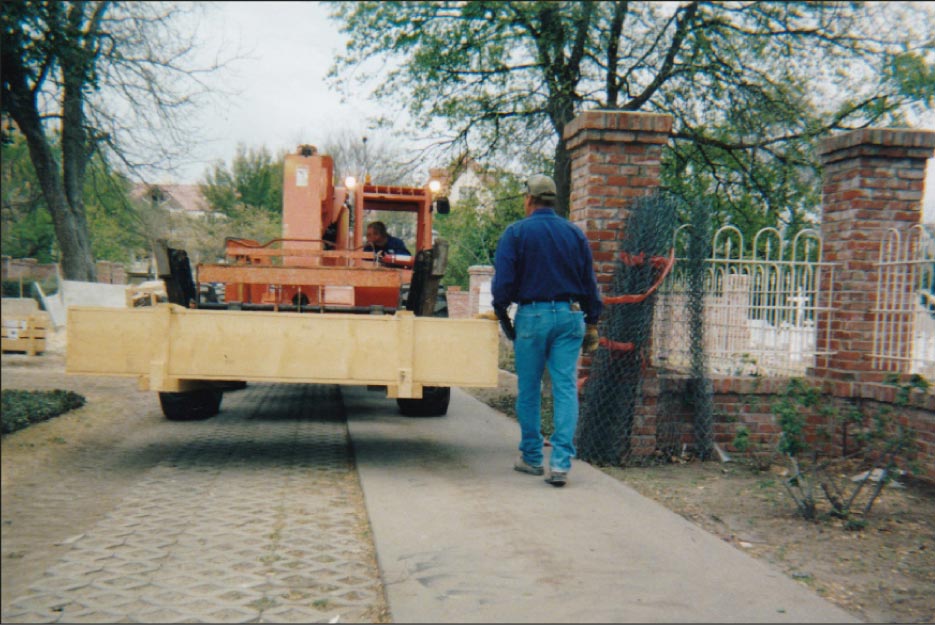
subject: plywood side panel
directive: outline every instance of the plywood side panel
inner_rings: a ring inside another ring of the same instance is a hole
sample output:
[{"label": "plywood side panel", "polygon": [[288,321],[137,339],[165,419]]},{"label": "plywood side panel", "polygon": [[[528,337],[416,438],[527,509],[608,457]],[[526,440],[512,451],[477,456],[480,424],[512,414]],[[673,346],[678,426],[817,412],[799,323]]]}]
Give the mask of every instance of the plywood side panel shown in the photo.
[{"label": "plywood side panel", "polygon": [[179,380],[247,380],[399,386],[406,396],[417,393],[423,385],[490,387],[497,385],[497,324],[489,321],[417,318],[407,311],[387,316],[187,310],[172,304],[129,310],[75,307],[69,309],[66,371],[72,374],[89,374],[148,377],[151,389],[172,390]]}]

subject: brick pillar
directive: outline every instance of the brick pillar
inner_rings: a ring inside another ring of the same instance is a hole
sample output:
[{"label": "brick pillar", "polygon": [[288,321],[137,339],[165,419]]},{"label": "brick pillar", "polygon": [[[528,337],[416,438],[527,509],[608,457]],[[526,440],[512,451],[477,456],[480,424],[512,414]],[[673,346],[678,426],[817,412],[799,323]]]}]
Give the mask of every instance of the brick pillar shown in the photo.
[{"label": "brick pillar", "polygon": [[489,284],[491,283],[494,272],[494,266],[479,265],[477,266],[472,266],[468,268],[469,277],[469,315],[473,316],[475,314],[492,310],[492,305],[489,297],[482,301],[481,293],[482,284],[488,284],[487,291],[489,293]]},{"label": "brick pillar", "polygon": [[112,283],[111,263],[107,261],[96,261],[96,275],[98,283]]},{"label": "brick pillar", "polygon": [[[625,234],[623,228],[633,199],[652,193],[660,185],[660,163],[662,148],[670,136],[673,120],[671,115],[597,110],[582,113],[565,127],[564,137],[571,157],[571,191],[569,219],[583,230],[590,241],[598,284],[602,294],[608,294],[615,269],[615,255]],[[591,358],[583,358],[579,377],[587,376]]]},{"label": "brick pillar", "polygon": [[470,297],[470,293],[461,291],[460,286],[448,286],[446,291],[448,312],[448,318],[463,319],[471,317],[469,301]]},{"label": "brick pillar", "polygon": [[[861,129],[823,140],[818,150],[823,164],[822,215],[823,259],[838,264],[834,271],[832,313],[829,350],[834,353],[829,357],[818,359],[815,375],[842,383],[882,381],[884,374],[872,372],[872,360],[867,356],[872,352],[877,281],[877,268],[880,243],[887,229],[896,228],[901,231],[921,222],[925,167],[935,148],[935,131],[884,129]],[[826,336],[828,320],[821,316],[818,327],[819,342]],[[836,393],[850,397],[852,392],[837,386]]]}]

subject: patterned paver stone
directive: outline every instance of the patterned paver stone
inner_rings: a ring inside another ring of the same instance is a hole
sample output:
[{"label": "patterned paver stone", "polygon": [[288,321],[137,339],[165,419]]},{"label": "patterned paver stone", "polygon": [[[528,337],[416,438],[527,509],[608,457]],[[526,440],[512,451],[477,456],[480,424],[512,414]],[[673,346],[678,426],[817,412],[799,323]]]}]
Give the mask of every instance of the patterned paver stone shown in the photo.
[{"label": "patterned paver stone", "polygon": [[339,389],[335,387],[251,384],[246,390],[226,393],[221,414],[205,422],[177,424],[177,428],[191,430],[189,442],[171,451],[139,481],[113,511],[78,538],[60,560],[3,611],[3,622],[113,623],[118,622],[169,623],[244,623],[375,622],[385,610],[383,593],[349,444]]}]

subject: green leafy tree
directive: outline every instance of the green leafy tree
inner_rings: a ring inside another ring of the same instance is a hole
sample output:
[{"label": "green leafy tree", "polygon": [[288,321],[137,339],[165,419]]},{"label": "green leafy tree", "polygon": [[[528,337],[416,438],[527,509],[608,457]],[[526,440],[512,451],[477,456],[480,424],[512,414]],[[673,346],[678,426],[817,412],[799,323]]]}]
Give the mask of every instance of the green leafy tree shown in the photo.
[{"label": "green leafy tree", "polygon": [[522,181],[507,172],[490,172],[487,177],[491,180],[490,191],[494,199],[490,206],[482,206],[477,196],[456,204],[448,215],[437,216],[434,224],[440,235],[446,238],[450,243],[448,267],[444,280],[444,285],[457,285],[467,289],[469,282],[468,268],[474,265],[493,265],[497,245],[500,236],[508,225],[524,217]]},{"label": "green leafy tree", "polygon": [[273,158],[267,147],[252,148],[239,144],[229,167],[222,161],[215,164],[202,181],[200,187],[210,207],[219,213],[204,219],[193,219],[186,216],[174,216],[172,229],[178,246],[187,250],[193,260],[212,263],[223,258],[225,237],[238,237],[252,239],[263,243],[282,236],[283,170],[284,151]]},{"label": "green leafy tree", "polygon": [[[10,116],[25,137],[36,178],[56,234],[64,277],[77,280],[94,280],[95,270],[84,190],[92,158],[101,151],[128,168],[171,164],[185,145],[196,137],[188,112],[200,97],[211,92],[206,80],[214,68],[193,68],[190,61],[197,34],[195,21],[180,19],[196,5],[164,3],[29,0],[0,3],[0,28],[2,40],[2,113]],[[59,142],[49,141],[57,131]]]},{"label": "green leafy tree", "polygon": [[0,210],[0,230],[2,234],[2,254],[16,258],[35,258],[41,263],[53,262],[53,250],[55,235],[51,217],[45,207],[41,192],[29,159],[28,148],[22,135],[11,132],[6,133],[0,151],[0,196],[2,203]]},{"label": "green leafy tree", "polygon": [[437,133],[436,121],[453,131],[449,140],[458,151],[514,157],[528,151],[551,151],[560,209],[566,212],[570,189],[570,161],[563,137],[566,125],[581,111],[594,108],[665,113],[675,116],[673,135],[664,154],[664,182],[683,196],[717,195],[716,212],[748,226],[802,223],[817,202],[814,139],[834,131],[877,125],[901,125],[932,105],[935,95],[932,9],[923,3],[700,2],[661,3],[617,1],[609,2],[333,2],[334,13],[348,37],[347,51],[335,63],[331,74],[342,78],[354,72],[361,82],[378,81],[375,94],[388,105],[403,102],[420,125]]},{"label": "green leafy tree", "polygon": [[232,217],[238,212],[238,208],[251,207],[265,211],[273,215],[281,215],[283,187],[283,154],[273,157],[266,147],[249,148],[239,143],[229,169],[224,162],[217,162],[207,174],[201,185],[202,192],[212,208]]},{"label": "green leafy tree", "polygon": [[115,171],[107,163],[99,153],[90,162],[84,188],[84,195],[93,255],[95,259],[126,263],[150,254],[151,240],[160,236],[159,231],[153,230],[151,216],[145,215],[152,209],[145,205],[134,204],[131,198],[132,183],[127,177]]},{"label": "green leafy tree", "polygon": [[[25,137],[13,130],[8,132],[2,147],[2,254],[14,257],[33,257],[43,264],[59,260],[53,223],[29,156]],[[147,234],[153,232],[149,223],[141,213],[147,208],[134,206],[130,198],[131,184],[126,178],[109,167],[100,154],[96,154],[90,161],[82,195],[87,214],[89,236],[94,258],[122,262],[130,261],[147,250]],[[52,137],[50,144],[57,145],[58,140]]]}]

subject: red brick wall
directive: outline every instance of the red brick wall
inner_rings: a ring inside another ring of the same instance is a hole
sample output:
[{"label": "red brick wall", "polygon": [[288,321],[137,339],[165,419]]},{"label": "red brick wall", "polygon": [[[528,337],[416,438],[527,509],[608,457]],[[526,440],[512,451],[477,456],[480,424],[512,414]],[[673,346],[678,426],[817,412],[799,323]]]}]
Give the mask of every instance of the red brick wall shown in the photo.
[{"label": "red brick wall", "polygon": [[457,318],[462,319],[471,317],[470,306],[470,293],[461,291],[459,286],[451,286],[447,288],[447,294],[448,314],[450,318]]},{"label": "red brick wall", "polygon": [[[822,232],[824,261],[840,264],[834,273],[830,350],[834,354],[826,360],[819,358],[815,375],[841,382],[882,381],[885,373],[874,371],[867,355],[872,352],[877,275],[875,264],[879,258],[879,244],[890,227],[902,231],[921,222],[926,160],[934,155],[935,131],[884,129],[862,129],[826,139],[819,148],[824,168],[822,194]],[[823,316],[819,321],[818,337],[824,339],[828,321]]]},{"label": "red brick wall", "polygon": [[[667,142],[672,129],[673,119],[670,115],[616,111],[596,111],[583,112],[565,127],[564,136],[571,158],[571,191],[569,219],[585,232],[591,244],[595,273],[602,294],[608,295],[615,268],[615,257],[625,233],[624,227],[633,199],[653,192],[660,184],[660,164],[663,145]],[[579,377],[588,376],[590,357],[582,357]]]},{"label": "red brick wall", "polygon": [[[713,403],[715,441],[728,451],[733,450],[732,442],[740,425],[749,429],[751,441],[775,444],[781,430],[771,408],[782,397],[789,380],[784,378],[717,377],[712,380],[714,391]],[[643,397],[637,409],[631,437],[631,456],[649,459],[659,450],[680,451],[683,444],[691,446],[694,442],[692,420],[693,410],[688,401],[688,377],[664,375],[646,381],[643,387]],[[891,411],[895,420],[914,431],[918,450],[919,477],[935,483],[935,389],[926,393],[914,392],[905,406],[895,406],[896,387],[876,384],[862,384],[853,388],[851,397],[838,399],[839,408],[846,409],[846,403],[854,403],[867,416],[874,416],[881,408]],[[809,417],[808,440],[815,442],[817,428],[827,425],[827,419],[817,414]],[[845,440],[839,429],[833,433],[831,453],[841,454]],[[830,384],[825,387],[829,394],[834,389]],[[847,446],[854,446],[854,440],[850,438]]]},{"label": "red brick wall", "polygon": [[[831,344],[832,357],[817,364],[813,379],[823,381],[827,390],[846,402],[852,400],[868,411],[875,411],[880,403],[892,405],[895,388],[877,385],[885,375],[871,371],[872,341],[878,243],[888,227],[904,229],[920,222],[926,160],[934,155],[935,132],[894,129],[863,129],[827,139],[819,149],[824,167],[822,231],[825,261],[837,263],[833,288],[834,321],[830,328]],[[597,279],[605,295],[612,280],[615,253],[623,236],[628,204],[636,197],[650,194],[660,183],[660,156],[672,127],[672,116],[613,111],[584,112],[566,127],[564,136],[573,161],[570,219],[585,232],[591,243]],[[643,398],[636,411],[630,446],[631,456],[653,456],[661,447],[676,450],[693,441],[692,411],[685,401],[685,379],[655,376],[651,369],[643,383]],[[779,431],[771,407],[788,382],[784,379],[719,378],[714,380],[715,439],[726,447],[733,439],[740,419],[755,439],[774,441]],[[935,395],[915,397],[911,407],[898,409],[905,422],[917,432],[924,477],[935,480]],[[818,338],[825,338],[828,320],[819,320]],[[586,376],[590,360],[582,360],[580,376]],[[813,430],[821,419],[813,416]]]},{"label": "red brick wall", "polygon": [[598,282],[604,294],[608,290],[615,269],[614,258],[624,234],[623,228],[628,212],[627,208],[634,198],[652,193],[660,185],[660,163],[662,148],[667,141],[672,128],[673,117],[668,115],[616,111],[589,111],[582,114],[566,126],[564,136],[571,156],[572,182],[569,219],[582,229],[590,240]]},{"label": "red brick wall", "polygon": [[[57,275],[57,264],[38,264],[37,259],[27,258],[13,259],[5,255],[2,259],[2,280],[13,280],[21,278],[32,281],[41,281]],[[105,261],[98,261],[96,264],[97,282],[115,284],[127,284],[127,274],[123,265],[115,262]]]},{"label": "red brick wall", "polygon": [[120,264],[114,262],[104,261],[97,261],[96,266],[97,282],[101,283],[116,284],[127,284],[127,276],[125,268]]},{"label": "red brick wall", "polygon": [[7,280],[26,279],[34,281],[41,281],[47,279],[56,275],[56,264],[39,264],[36,259],[30,258],[24,258],[14,259],[8,256],[3,256],[2,261],[2,279]]}]

